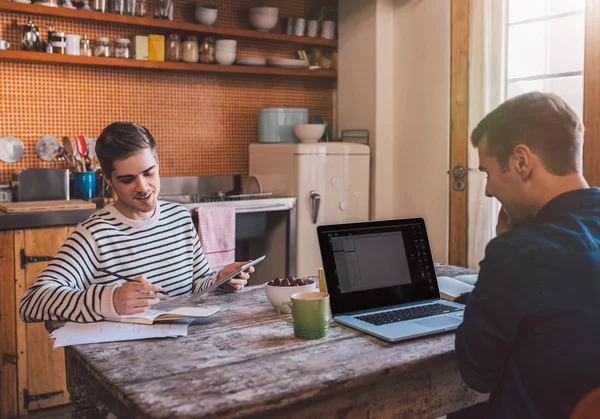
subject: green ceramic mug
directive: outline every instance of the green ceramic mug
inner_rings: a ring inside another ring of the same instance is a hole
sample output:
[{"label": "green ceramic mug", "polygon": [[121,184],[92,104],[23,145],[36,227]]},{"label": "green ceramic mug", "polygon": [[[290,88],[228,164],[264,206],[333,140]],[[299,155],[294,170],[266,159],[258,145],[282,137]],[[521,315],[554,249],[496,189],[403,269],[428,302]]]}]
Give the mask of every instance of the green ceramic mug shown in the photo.
[{"label": "green ceramic mug", "polygon": [[[294,333],[296,337],[303,339],[318,339],[326,336],[328,330],[329,314],[329,294],[322,292],[300,292],[292,295],[290,302],[283,302],[278,306],[277,311],[281,318],[286,321],[294,324]],[[291,318],[285,317],[281,314],[281,308],[285,305],[290,306],[292,311]]]}]

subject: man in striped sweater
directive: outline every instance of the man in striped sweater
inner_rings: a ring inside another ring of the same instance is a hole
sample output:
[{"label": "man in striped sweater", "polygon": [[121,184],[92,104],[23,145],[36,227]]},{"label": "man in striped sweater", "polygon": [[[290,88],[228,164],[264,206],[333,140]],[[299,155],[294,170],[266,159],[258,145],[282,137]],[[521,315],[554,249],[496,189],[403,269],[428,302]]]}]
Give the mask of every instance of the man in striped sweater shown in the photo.
[{"label": "man in striped sweater", "polygon": [[[96,143],[96,152],[106,179],[118,196],[118,200],[98,211],[79,224],[55,257],[23,296],[20,305],[20,314],[23,321],[68,320],[78,322],[90,322],[102,320],[106,316],[124,315],[140,313],[159,301],[156,293],[161,291],[171,296],[193,293],[206,288],[216,280],[242,266],[246,262],[232,263],[216,274],[210,270],[189,212],[183,206],[158,200],[160,185],[157,146],[150,132],[144,127],[132,123],[118,122],[105,127]],[[253,267],[222,286],[232,291],[244,289]],[[137,282],[125,282],[100,271],[101,268],[132,278]]]}]

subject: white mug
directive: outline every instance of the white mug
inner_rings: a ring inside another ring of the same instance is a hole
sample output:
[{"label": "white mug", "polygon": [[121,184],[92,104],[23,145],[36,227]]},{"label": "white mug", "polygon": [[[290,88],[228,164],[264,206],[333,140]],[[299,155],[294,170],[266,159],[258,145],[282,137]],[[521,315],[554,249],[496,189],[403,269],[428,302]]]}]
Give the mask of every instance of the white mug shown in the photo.
[{"label": "white mug", "polygon": [[309,37],[315,37],[317,36],[318,28],[318,22],[315,20],[309,20],[307,23],[307,31],[306,35]]},{"label": "white mug", "polygon": [[328,39],[333,39],[335,34],[335,22],[333,21],[322,21],[321,32],[321,38]]},{"label": "white mug", "polygon": [[296,18],[294,22],[294,35],[299,36],[304,36],[306,22],[304,18]]},{"label": "white mug", "polygon": [[80,55],[80,44],[81,36],[79,35],[71,34],[67,34],[66,37],[66,54],[69,55]]},{"label": "white mug", "polygon": [[8,41],[4,40],[0,40],[0,50],[6,50],[10,47],[10,43]]}]

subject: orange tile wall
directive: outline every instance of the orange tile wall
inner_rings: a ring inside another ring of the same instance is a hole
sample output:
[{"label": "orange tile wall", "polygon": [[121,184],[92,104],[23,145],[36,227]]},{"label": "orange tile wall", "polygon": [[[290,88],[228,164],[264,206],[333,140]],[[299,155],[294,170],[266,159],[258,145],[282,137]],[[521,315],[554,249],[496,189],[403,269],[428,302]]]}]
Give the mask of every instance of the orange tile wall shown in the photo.
[{"label": "orange tile wall", "polygon": [[[29,64],[0,61],[0,137],[8,135],[17,136],[24,144],[24,155],[20,161],[10,164],[0,161],[0,181],[8,181],[14,169],[37,167],[67,167],[61,162],[47,163],[38,158],[34,146],[41,136],[48,134],[58,137],[84,135],[96,138],[104,126],[114,121],[133,121],[147,127],[158,142],[162,176],[194,176],[199,175],[248,174],[248,144],[258,141],[258,112],[260,108],[283,106],[309,108],[309,119],[318,114],[333,123],[333,99],[334,81],[328,79],[175,72],[169,71]],[[106,36],[112,39],[163,32],[118,24],[106,24],[18,14],[0,13],[0,39],[9,40],[12,49],[19,48],[22,26],[30,17],[45,38],[48,24],[52,24],[56,30],[94,37]],[[240,39],[238,43],[238,56],[274,58],[291,58],[300,45]],[[266,4],[256,0],[212,0],[219,9],[218,26],[249,28],[246,17],[247,8]],[[289,16],[313,18],[322,1],[302,0],[269,0],[268,4],[279,7],[282,21]],[[176,1],[175,20],[193,21],[193,1]],[[149,14],[154,12],[152,1],[149,5]]]}]

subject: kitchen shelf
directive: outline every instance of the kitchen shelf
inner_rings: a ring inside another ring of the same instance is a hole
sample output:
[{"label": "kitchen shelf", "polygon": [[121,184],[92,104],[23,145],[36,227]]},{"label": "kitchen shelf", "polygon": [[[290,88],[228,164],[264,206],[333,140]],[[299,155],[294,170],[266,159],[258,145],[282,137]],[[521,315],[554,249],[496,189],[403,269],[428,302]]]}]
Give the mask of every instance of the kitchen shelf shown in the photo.
[{"label": "kitchen shelf", "polygon": [[104,13],[93,11],[66,8],[62,7],[51,7],[32,4],[25,4],[0,0],[0,11],[16,13],[56,17],[79,20],[121,24],[173,31],[183,31],[232,37],[255,39],[288,43],[333,47],[337,47],[337,41],[325,39],[257,31],[252,30],[203,25],[187,22],[163,20],[151,18],[130,16],[111,13]]},{"label": "kitchen shelf", "polygon": [[109,67],[143,69],[197,72],[261,75],[330,78],[337,78],[336,70],[320,69],[315,70],[303,69],[291,69],[268,67],[258,67],[234,65],[204,64],[177,62],[167,62],[116,58],[76,56],[38,52],[7,50],[0,50],[0,61],[26,62],[31,63],[77,65],[103,67]]}]

